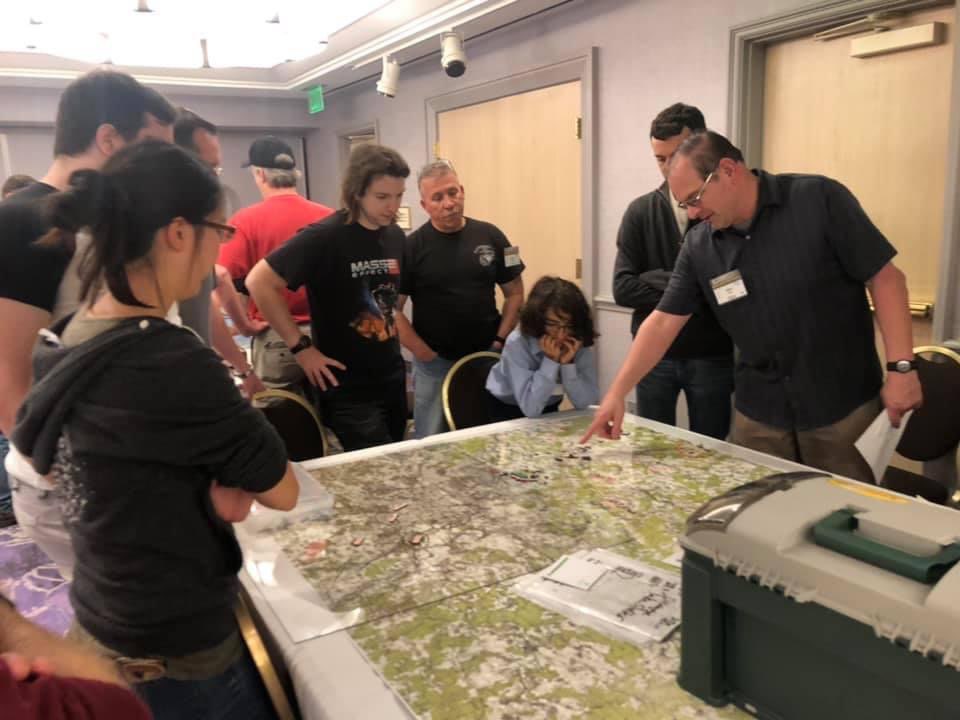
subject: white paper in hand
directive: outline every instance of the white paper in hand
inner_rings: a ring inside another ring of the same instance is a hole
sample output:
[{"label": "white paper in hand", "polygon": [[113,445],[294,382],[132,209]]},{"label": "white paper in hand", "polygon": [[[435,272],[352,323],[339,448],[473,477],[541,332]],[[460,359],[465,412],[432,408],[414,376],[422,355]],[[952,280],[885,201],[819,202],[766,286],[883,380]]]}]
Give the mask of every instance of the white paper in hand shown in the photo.
[{"label": "white paper in hand", "polygon": [[880,482],[891,460],[892,456],[912,414],[911,410],[902,417],[899,428],[893,428],[885,408],[855,443],[857,449],[871,467],[876,483]]}]

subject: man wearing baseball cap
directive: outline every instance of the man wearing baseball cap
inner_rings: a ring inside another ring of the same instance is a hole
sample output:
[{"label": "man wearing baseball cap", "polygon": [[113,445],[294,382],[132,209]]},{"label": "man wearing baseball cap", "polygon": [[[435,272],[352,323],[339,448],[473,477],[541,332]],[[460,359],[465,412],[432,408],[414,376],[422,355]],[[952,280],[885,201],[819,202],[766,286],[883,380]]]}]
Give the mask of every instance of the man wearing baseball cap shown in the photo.
[{"label": "man wearing baseball cap", "polygon": [[[297,181],[300,176],[292,148],[277,136],[265,136],[255,140],[249,148],[248,159],[242,166],[251,168],[254,181],[263,199],[260,203],[241,209],[228,222],[237,229],[233,239],[221,246],[218,264],[226,268],[235,283],[242,289],[247,275],[254,265],[304,227],[332,214],[332,209],[304,198],[297,192]],[[267,387],[302,392],[305,378],[302,370],[279,335],[270,327],[252,339],[252,362],[254,370]],[[291,315],[305,334],[309,334],[310,317],[306,289],[302,287],[295,291],[284,290],[284,297]],[[247,312],[251,320],[265,322],[264,317],[251,299]]]}]

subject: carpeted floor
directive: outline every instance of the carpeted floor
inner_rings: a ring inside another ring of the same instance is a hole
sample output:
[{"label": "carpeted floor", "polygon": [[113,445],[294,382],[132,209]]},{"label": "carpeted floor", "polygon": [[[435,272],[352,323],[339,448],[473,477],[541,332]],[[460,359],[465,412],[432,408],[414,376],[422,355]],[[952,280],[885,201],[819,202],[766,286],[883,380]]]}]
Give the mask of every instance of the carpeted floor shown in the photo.
[{"label": "carpeted floor", "polygon": [[14,602],[23,615],[52,632],[62,635],[66,633],[73,619],[73,614],[68,595],[69,585],[46,555],[21,530],[17,524],[0,529],[0,591]]}]

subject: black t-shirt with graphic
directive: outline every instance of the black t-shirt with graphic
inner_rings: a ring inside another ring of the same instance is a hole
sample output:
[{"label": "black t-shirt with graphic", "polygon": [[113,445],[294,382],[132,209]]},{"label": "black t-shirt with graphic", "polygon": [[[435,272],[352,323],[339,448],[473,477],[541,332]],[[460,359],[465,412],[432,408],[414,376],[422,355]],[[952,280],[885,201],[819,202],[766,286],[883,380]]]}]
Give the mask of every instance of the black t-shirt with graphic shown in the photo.
[{"label": "black t-shirt with graphic", "polygon": [[490,223],[467,218],[464,228],[454,233],[441,233],[429,221],[408,236],[406,241],[400,293],[410,297],[413,303],[413,325],[419,336],[439,355],[449,360],[455,360],[470,353],[488,349],[495,338],[501,317],[496,307],[495,286],[505,284],[519,277],[524,268],[518,253],[499,229]]},{"label": "black t-shirt with graphic", "polygon": [[312,333],[315,346],[324,354],[345,364],[347,371],[333,370],[342,386],[368,385],[394,378],[403,368],[394,315],[398,292],[404,237],[402,231],[395,225],[370,231],[357,223],[345,224],[345,212],[339,211],[320,222],[309,225],[266,258],[271,268],[283,278],[292,292],[305,285],[310,307]]}]

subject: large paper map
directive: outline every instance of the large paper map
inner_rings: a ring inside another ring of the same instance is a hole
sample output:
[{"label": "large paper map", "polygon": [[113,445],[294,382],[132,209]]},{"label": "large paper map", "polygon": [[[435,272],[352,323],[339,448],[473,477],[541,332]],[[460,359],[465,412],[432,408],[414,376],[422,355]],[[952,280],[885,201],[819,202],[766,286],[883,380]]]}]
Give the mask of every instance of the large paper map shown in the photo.
[{"label": "large paper map", "polygon": [[673,554],[686,516],[718,492],[777,471],[627,422],[623,440],[576,444],[590,418],[581,416],[527,425],[505,432],[325,465],[311,472],[337,499],[332,521],[299,523],[273,533],[274,539],[328,608],[342,614],[355,639],[416,714],[431,718],[558,718],[603,717],[709,718],[733,716],[703,705],[677,688],[678,639],[639,648],[578,626],[513,594],[510,580],[544,568],[562,555],[579,549],[604,547],[649,562],[660,563]]}]

